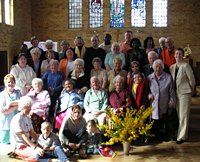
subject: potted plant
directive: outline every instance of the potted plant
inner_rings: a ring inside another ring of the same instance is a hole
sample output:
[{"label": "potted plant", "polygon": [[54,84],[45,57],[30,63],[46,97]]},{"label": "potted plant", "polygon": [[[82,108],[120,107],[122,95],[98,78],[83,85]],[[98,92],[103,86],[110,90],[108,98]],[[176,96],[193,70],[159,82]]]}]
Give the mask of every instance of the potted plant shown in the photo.
[{"label": "potted plant", "polygon": [[127,108],[125,113],[119,114],[121,115],[116,115],[112,110],[108,110],[107,112],[108,120],[110,120],[109,124],[105,124],[99,127],[104,130],[104,135],[110,139],[104,143],[102,144],[109,145],[113,145],[114,143],[118,143],[120,142],[125,145],[125,144],[129,145],[129,148],[127,149],[128,153],[123,153],[128,154],[129,153],[130,145],[131,142],[136,140],[141,136],[145,137],[145,142],[146,142],[148,137],[152,136],[153,135],[149,132],[152,127],[153,122],[149,122],[147,121],[148,117],[152,114],[153,108],[151,107],[145,108],[143,105],[139,110],[130,108]]}]

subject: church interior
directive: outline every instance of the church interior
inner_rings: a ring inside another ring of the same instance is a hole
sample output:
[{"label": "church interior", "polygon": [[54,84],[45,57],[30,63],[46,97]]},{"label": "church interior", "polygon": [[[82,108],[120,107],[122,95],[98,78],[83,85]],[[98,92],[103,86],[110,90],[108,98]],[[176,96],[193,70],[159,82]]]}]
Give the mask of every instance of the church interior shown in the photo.
[{"label": "church interior", "polygon": [[[185,61],[191,65],[195,76],[196,84],[196,94],[192,98],[192,103],[190,115],[189,140],[178,146],[174,141],[170,141],[159,143],[150,143],[144,144],[132,143],[130,153],[128,156],[124,156],[122,150],[122,146],[118,145],[113,148],[119,153],[113,158],[103,157],[99,155],[92,155],[85,159],[80,159],[76,156],[71,158],[73,161],[82,162],[110,162],[114,161],[125,162],[131,161],[140,162],[196,162],[200,161],[200,128],[199,124],[200,118],[200,61],[200,40],[200,17],[200,0],[165,0],[167,3],[167,26],[163,27],[157,27],[153,26],[153,0],[146,0],[145,9],[146,13],[145,18],[146,21],[144,26],[140,27],[136,27],[132,26],[131,3],[133,1],[124,0],[124,23],[123,27],[111,27],[110,20],[110,4],[113,0],[103,0],[103,9],[102,26],[98,27],[90,27],[90,13],[89,9],[91,0],[79,0],[82,2],[81,25],[77,28],[70,27],[69,16],[70,15],[69,6],[71,1],[61,0],[7,0],[12,3],[13,11],[11,24],[6,23],[5,0],[0,0],[1,17],[0,20],[0,58],[1,62],[0,75],[0,86],[3,87],[3,78],[10,70],[14,56],[20,52],[20,46],[25,42],[30,42],[31,37],[36,36],[40,42],[44,42],[47,40],[51,40],[56,43],[58,53],[61,49],[60,43],[64,40],[68,40],[70,47],[74,47],[74,40],[76,36],[81,36],[84,40],[86,48],[91,46],[90,38],[94,35],[98,36],[101,44],[103,41],[105,34],[109,33],[112,37],[112,42],[117,42],[119,43],[124,41],[124,33],[127,31],[132,31],[133,37],[141,39],[142,44],[146,37],[153,37],[155,43],[155,47],[159,47],[159,37],[173,37],[175,47],[186,48],[188,45],[192,51],[189,57],[185,58]],[[0,144],[0,162],[8,161],[9,162],[20,162],[21,160],[9,158],[7,155],[11,150],[11,146],[9,145]]]}]

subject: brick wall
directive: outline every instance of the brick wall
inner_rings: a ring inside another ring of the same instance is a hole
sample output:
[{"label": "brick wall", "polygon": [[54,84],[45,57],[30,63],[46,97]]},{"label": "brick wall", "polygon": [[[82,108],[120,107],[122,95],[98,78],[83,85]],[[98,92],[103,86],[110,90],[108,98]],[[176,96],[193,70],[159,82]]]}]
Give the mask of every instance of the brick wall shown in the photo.
[{"label": "brick wall", "polygon": [[83,0],[83,28],[73,30],[68,28],[68,9],[68,1],[64,0],[33,0],[30,2],[26,0],[15,0],[15,27],[11,29],[7,26],[0,25],[0,28],[3,28],[0,33],[0,48],[8,48],[11,54],[15,53],[22,41],[30,39],[31,35],[35,35],[39,37],[41,41],[45,41],[47,39],[51,39],[59,42],[64,39],[66,39],[70,42],[71,46],[74,46],[73,41],[76,35],[81,35],[85,40],[86,46],[90,46],[90,37],[94,34],[94,30],[99,34],[100,40],[103,40],[103,35],[108,32],[112,34],[113,38],[113,41],[116,41],[119,35],[119,41],[123,41],[124,35],[125,30],[133,30],[134,36],[140,38],[142,42],[148,36],[152,36],[155,40],[156,45],[158,46],[158,41],[159,37],[171,35],[174,38],[176,47],[184,47],[189,43],[193,53],[192,57],[194,60],[194,64],[196,61],[200,61],[200,56],[199,52],[200,44],[199,37],[200,39],[200,17],[200,0],[168,0],[168,28],[152,28],[152,0],[147,0],[147,23],[146,27],[142,28],[130,28],[131,21],[131,16],[130,12],[131,2],[130,0],[126,0],[125,11],[125,28],[119,30],[119,34],[117,37],[117,29],[110,29],[109,24],[109,0],[104,0],[104,24],[103,28],[99,29],[88,29],[88,0]]},{"label": "brick wall", "polygon": [[32,35],[31,32],[31,4],[29,0],[14,0],[14,26],[10,26],[5,24],[4,23],[0,24],[0,50],[3,51],[7,51],[8,53],[8,61],[9,67],[14,55],[19,52],[19,48],[23,41],[29,39],[30,39],[31,35]]}]

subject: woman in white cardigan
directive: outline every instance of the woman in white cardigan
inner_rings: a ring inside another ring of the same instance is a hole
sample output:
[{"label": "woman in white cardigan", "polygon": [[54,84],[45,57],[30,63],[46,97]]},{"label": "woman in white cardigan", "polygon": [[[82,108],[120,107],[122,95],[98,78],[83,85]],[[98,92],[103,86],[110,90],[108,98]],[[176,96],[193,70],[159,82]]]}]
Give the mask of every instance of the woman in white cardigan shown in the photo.
[{"label": "woman in white cardigan", "polygon": [[28,90],[30,90],[31,86],[31,81],[32,83],[33,78],[36,78],[36,74],[33,70],[32,67],[28,66],[27,63],[27,59],[25,54],[24,53],[20,53],[22,54],[19,54],[18,59],[18,63],[12,66],[11,69],[10,73],[15,76],[16,82],[16,89],[19,89],[22,95],[23,96],[27,94]]},{"label": "woman in white cardigan", "polygon": [[189,118],[191,103],[192,95],[194,91],[195,87],[195,78],[191,67],[188,63],[184,62],[183,57],[184,53],[183,49],[179,48],[177,49],[176,49],[174,57],[175,57],[176,61],[176,63],[172,65],[171,64],[170,70],[172,75],[176,93],[177,99],[177,103],[176,107],[178,112],[179,120],[179,125],[177,137],[177,144],[180,144],[184,142],[188,138]]}]

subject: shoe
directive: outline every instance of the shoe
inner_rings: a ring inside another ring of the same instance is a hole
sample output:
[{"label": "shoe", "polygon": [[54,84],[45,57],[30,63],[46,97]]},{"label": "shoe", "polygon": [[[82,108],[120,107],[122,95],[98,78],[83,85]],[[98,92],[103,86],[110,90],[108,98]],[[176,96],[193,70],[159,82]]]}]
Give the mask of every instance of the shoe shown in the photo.
[{"label": "shoe", "polygon": [[82,159],[86,159],[87,157],[86,150],[84,149],[80,149],[79,152],[79,157]]},{"label": "shoe", "polygon": [[177,144],[181,144],[185,142],[184,140],[177,140],[176,142]]}]

